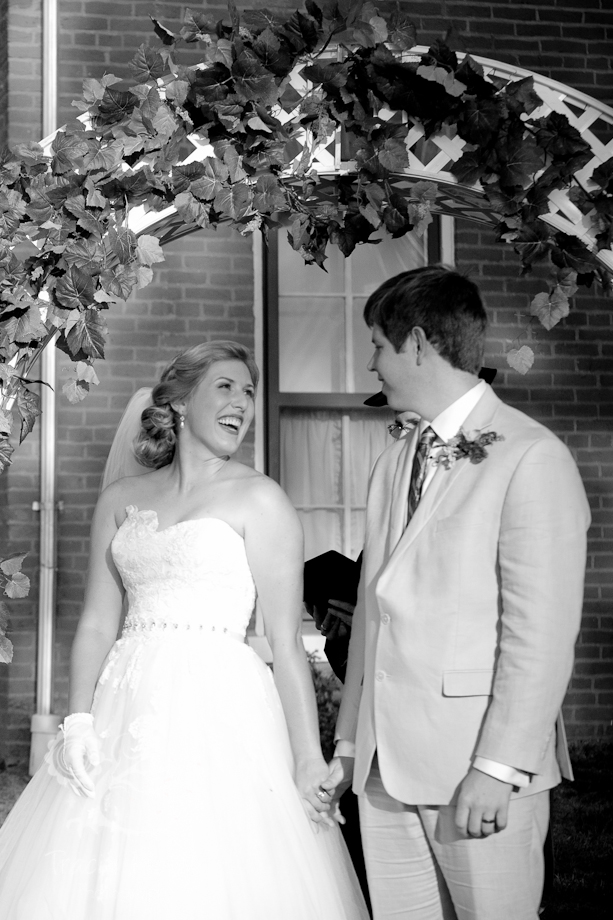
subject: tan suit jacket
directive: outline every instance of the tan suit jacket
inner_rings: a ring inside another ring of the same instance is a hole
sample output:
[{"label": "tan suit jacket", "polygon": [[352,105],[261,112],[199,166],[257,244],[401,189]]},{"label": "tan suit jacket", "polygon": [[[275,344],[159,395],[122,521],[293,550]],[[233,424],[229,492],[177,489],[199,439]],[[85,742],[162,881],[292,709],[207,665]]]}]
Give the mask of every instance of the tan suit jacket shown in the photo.
[{"label": "tan suit jacket", "polygon": [[[531,785],[519,794],[538,792],[560,782],[560,769],[556,759],[556,721],[571,673],[574,647],[581,617],[589,509],[577,468],[567,448],[546,428],[501,402],[489,387],[463,425],[464,432],[495,431],[505,439],[488,447],[488,457],[479,464],[460,458],[449,471],[440,464],[410,523],[403,533],[404,511],[411,471],[413,434],[387,448],[375,464],[369,489],[364,560],[336,737],[356,742],[354,790],[362,794],[376,749],[384,786],[392,797],[409,804],[450,804],[476,755],[534,774]],[[558,743],[558,754],[567,757],[564,743]]]}]

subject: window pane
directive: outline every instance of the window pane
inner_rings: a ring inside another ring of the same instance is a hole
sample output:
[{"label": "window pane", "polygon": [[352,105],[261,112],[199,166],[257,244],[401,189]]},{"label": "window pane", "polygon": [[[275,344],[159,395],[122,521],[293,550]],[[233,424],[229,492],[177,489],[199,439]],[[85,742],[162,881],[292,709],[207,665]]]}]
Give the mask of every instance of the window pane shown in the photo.
[{"label": "window pane", "polygon": [[329,412],[299,411],[283,410],[281,417],[281,484],[296,508],[315,505],[340,506],[342,499],[341,468],[341,420],[339,414]]},{"label": "window pane", "polygon": [[306,265],[301,255],[292,249],[284,233],[279,233],[278,240],[278,290],[281,297],[285,294],[342,294],[344,290],[344,259],[337,246],[329,246],[327,252],[328,257],[325,263],[326,271],[314,264]]},{"label": "window pane", "polygon": [[341,392],[345,390],[344,336],[344,301],[339,298],[284,297],[279,296],[279,388],[281,392]]},{"label": "window pane", "polygon": [[[314,411],[285,409],[281,416],[281,484],[299,513],[305,532],[305,559],[334,549],[355,559],[362,549],[364,516],[368,479],[375,459],[390,442],[387,425],[392,415],[373,410],[345,411]],[[349,470],[349,481],[343,481],[343,469]],[[347,464],[343,463],[343,451],[348,451]],[[343,435],[343,416],[349,419],[349,425],[345,422]]]}]

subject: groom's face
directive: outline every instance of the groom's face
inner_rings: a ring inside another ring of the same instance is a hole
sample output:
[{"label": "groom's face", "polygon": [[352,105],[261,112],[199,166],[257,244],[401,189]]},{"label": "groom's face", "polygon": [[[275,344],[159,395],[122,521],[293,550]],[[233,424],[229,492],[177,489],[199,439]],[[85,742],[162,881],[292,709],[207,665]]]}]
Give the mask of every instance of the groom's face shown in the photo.
[{"label": "groom's face", "polygon": [[403,411],[412,409],[415,398],[416,374],[415,348],[413,340],[410,335],[398,353],[379,326],[375,324],[372,329],[372,341],[374,348],[373,356],[368,365],[369,370],[376,373],[379,380],[382,384],[382,391],[387,398],[388,406],[397,411]]}]

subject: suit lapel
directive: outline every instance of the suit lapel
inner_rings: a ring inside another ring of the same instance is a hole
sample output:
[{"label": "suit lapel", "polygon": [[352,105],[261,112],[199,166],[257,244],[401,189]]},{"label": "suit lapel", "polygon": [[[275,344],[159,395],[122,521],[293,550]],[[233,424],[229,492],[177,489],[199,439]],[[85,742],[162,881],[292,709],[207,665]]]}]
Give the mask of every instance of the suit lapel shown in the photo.
[{"label": "suit lapel", "polygon": [[[437,466],[434,476],[427,489],[406,529],[398,531],[398,521],[396,517],[394,531],[395,543],[390,542],[391,553],[388,564],[392,564],[415,540],[425,525],[434,515],[444,498],[471,465],[467,457],[455,462],[451,469],[446,469],[442,464]],[[484,394],[462,425],[465,433],[479,432],[490,427],[500,402],[489,385]],[[408,477],[404,469],[402,477],[398,477],[398,491],[394,487],[394,498],[392,506],[398,505],[404,515],[403,501],[402,496],[407,497],[412,463],[412,451],[411,456],[411,463],[404,462],[408,469]],[[417,438],[417,428],[413,436]]]}]

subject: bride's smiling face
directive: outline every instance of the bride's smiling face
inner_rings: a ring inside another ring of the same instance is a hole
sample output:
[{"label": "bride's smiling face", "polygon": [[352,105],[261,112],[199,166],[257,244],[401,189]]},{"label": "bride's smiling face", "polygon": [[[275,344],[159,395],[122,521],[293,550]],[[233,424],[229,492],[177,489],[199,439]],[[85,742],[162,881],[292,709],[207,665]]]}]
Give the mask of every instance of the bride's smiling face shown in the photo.
[{"label": "bride's smiling face", "polygon": [[211,365],[203,378],[184,404],[185,408],[177,407],[185,416],[185,426],[181,433],[193,437],[209,449],[214,456],[231,455],[237,451],[254,417],[255,388],[247,366],[240,360],[231,359],[216,362]]}]

